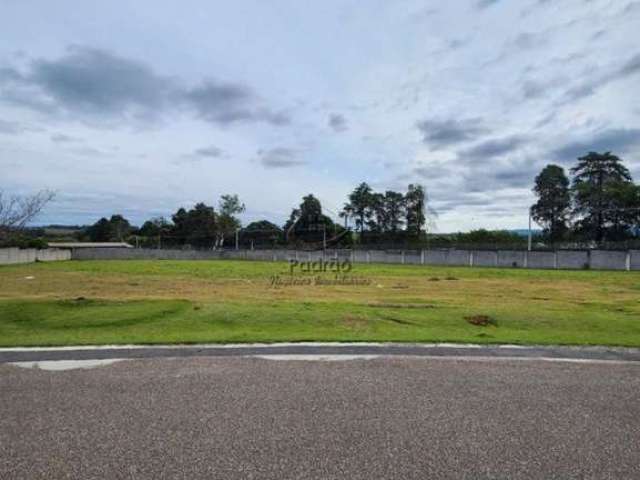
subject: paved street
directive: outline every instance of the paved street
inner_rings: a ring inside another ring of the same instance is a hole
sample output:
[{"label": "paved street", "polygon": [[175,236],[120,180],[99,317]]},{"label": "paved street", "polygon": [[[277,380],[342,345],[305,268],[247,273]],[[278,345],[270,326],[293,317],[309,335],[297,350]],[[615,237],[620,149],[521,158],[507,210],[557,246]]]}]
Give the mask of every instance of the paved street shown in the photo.
[{"label": "paved street", "polygon": [[513,359],[473,359],[393,356],[343,361],[297,361],[258,358],[208,357],[134,359],[88,369],[51,371],[0,364],[0,479],[110,478],[135,479],[185,478],[244,479],[395,479],[640,478],[640,364],[636,362],[565,362]]}]

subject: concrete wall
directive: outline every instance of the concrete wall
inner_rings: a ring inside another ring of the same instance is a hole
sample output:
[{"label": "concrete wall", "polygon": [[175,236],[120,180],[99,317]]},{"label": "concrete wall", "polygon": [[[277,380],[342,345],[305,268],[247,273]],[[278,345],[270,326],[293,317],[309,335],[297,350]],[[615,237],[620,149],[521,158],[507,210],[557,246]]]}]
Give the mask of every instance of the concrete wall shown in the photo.
[{"label": "concrete wall", "polygon": [[495,251],[471,251],[472,259],[472,266],[492,267],[496,267],[498,264],[498,253]]},{"label": "concrete wall", "polygon": [[523,251],[497,251],[497,262],[499,267],[504,267],[521,268],[525,266],[526,260],[526,256],[527,252]]},{"label": "concrete wall", "polygon": [[71,252],[67,250],[49,249],[40,250],[34,249],[2,248],[0,251],[0,265],[32,263],[38,261],[46,262],[51,261],[62,261],[71,259]]},{"label": "concrete wall", "polygon": [[[297,251],[293,250],[235,250],[216,251],[92,248],[74,249],[72,256],[75,260],[143,259],[188,260],[239,259],[265,261],[284,261],[293,260],[313,262],[323,260],[328,261],[349,259],[355,263],[374,263],[413,264],[512,268],[579,269],[640,270],[640,250],[627,252],[594,250],[590,251],[580,251],[560,250],[555,252],[502,250],[498,251],[476,250],[448,250],[444,249],[406,252],[372,250],[368,251],[356,250]],[[0,264],[3,257],[0,252]]]},{"label": "concrete wall", "polygon": [[527,252],[527,268],[549,269],[557,268],[556,252],[536,251]]},{"label": "concrete wall", "polygon": [[590,252],[586,251],[579,251],[561,250],[556,252],[557,256],[557,268],[562,269],[584,269],[589,268],[589,262]]},{"label": "concrete wall", "polygon": [[627,261],[627,252],[619,251],[601,251],[595,250],[591,252],[590,264],[590,268],[600,270],[604,269],[609,270],[613,269],[618,270],[622,270],[626,269]]}]

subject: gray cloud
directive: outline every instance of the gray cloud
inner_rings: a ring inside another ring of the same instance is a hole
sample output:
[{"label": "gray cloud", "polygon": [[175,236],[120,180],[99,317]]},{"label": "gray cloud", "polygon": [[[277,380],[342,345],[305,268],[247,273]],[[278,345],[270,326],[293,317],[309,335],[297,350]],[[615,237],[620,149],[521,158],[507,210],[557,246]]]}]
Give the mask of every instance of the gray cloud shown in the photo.
[{"label": "gray cloud", "polygon": [[608,129],[593,135],[587,140],[574,141],[552,151],[552,157],[558,160],[571,161],[591,151],[603,152],[610,151],[616,154],[623,154],[635,147],[640,148],[640,129]]},{"label": "gray cloud", "polygon": [[217,158],[222,157],[224,153],[223,150],[215,146],[211,146],[209,147],[205,147],[194,150],[194,155],[200,157],[206,157]]},{"label": "gray cloud", "polygon": [[526,138],[520,135],[515,135],[497,139],[492,139],[482,142],[460,152],[460,156],[464,158],[465,157],[487,159],[498,157],[516,150],[526,143]]},{"label": "gray cloud", "polygon": [[85,157],[109,157],[113,156],[113,153],[108,152],[89,146],[81,147],[72,149],[71,152],[77,155]]},{"label": "gray cloud", "polygon": [[548,38],[548,32],[524,32],[517,35],[513,41],[513,44],[518,48],[523,50],[532,49],[544,44]]},{"label": "gray cloud", "polygon": [[66,135],[62,134],[55,134],[51,136],[51,141],[52,141],[56,143],[68,143],[81,141],[81,139],[79,138]]},{"label": "gray cloud", "polygon": [[306,162],[300,159],[298,151],[284,147],[277,147],[269,149],[262,149],[257,152],[260,163],[267,168],[287,168],[300,166],[305,164]]},{"label": "gray cloud", "polygon": [[28,128],[17,122],[6,121],[0,119],[0,134],[12,134],[10,135],[20,134],[28,130]]},{"label": "gray cloud", "polygon": [[601,74],[596,73],[588,76],[588,80],[573,86],[566,91],[561,103],[566,103],[576,101],[592,95],[600,88],[614,81],[622,79],[640,72],[640,52],[631,57],[625,62],[617,68],[611,69]]},{"label": "gray cloud", "polygon": [[236,83],[207,80],[200,85],[192,88],[185,87],[177,79],[157,74],[144,63],[118,56],[103,50],[75,46],[70,47],[65,55],[55,60],[40,59],[32,61],[25,73],[10,67],[0,68],[0,98],[11,103],[49,113],[66,113],[105,118],[152,118],[178,105],[185,105],[205,121],[225,125],[238,122],[264,122],[276,125],[288,124],[290,120],[286,113],[272,111],[264,106],[259,98],[247,86]]},{"label": "gray cloud", "polygon": [[333,113],[329,115],[328,124],[335,132],[342,132],[348,129],[346,118],[340,114]]},{"label": "gray cloud", "polygon": [[[31,62],[28,71],[24,74],[15,70],[7,69],[1,74],[2,82],[7,88],[3,89],[3,97],[17,103],[23,103],[27,106],[50,111],[60,110],[73,113],[107,115],[150,114],[161,109],[173,87],[173,80],[155,74],[151,69],[142,63],[126,59],[101,50],[79,47],[71,47],[66,55],[56,60],[36,60]],[[31,103],[22,102],[26,95],[31,96]]]},{"label": "gray cloud", "polygon": [[425,120],[417,123],[417,128],[421,132],[424,143],[430,145],[435,148],[440,148],[465,142],[474,140],[490,131],[482,125],[480,119],[474,118],[475,119],[457,120],[452,119],[444,120]]},{"label": "gray cloud", "polygon": [[499,0],[478,0],[476,3],[476,8],[481,9],[485,9],[499,2]]},{"label": "gray cloud", "polygon": [[209,122],[225,125],[240,122],[264,122],[279,126],[290,123],[290,117],[285,112],[274,112],[264,107],[260,106],[257,97],[249,88],[243,85],[230,83],[223,83],[212,80],[207,80],[201,85],[192,89],[185,91],[184,98],[196,111],[201,118]]}]

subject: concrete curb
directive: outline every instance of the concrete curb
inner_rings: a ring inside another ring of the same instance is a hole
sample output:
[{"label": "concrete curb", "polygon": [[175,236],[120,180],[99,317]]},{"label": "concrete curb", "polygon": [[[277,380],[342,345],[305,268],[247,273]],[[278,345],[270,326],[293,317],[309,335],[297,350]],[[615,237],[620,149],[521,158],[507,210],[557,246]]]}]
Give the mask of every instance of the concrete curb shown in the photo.
[{"label": "concrete curb", "polygon": [[152,358],[184,357],[273,356],[330,355],[393,356],[414,356],[434,358],[509,359],[596,361],[640,362],[640,349],[597,346],[578,347],[572,346],[540,346],[453,344],[351,343],[322,343],[308,342],[304,343],[198,345],[144,345],[53,347],[21,347],[0,349],[0,362],[22,362],[68,360],[131,359]]}]

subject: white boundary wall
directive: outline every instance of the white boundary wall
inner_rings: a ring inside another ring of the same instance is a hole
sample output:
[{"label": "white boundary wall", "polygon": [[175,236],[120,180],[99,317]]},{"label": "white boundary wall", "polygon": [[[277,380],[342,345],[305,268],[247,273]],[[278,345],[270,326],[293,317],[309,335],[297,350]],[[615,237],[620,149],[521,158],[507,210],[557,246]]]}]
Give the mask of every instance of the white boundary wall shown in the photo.
[{"label": "white boundary wall", "polygon": [[40,262],[59,261],[71,260],[72,255],[70,250],[52,249],[41,249],[43,250],[33,249],[5,248],[0,248],[0,265],[5,265],[31,263],[38,261]]},{"label": "white boundary wall", "polygon": [[84,248],[74,250],[72,256],[73,260],[125,260],[130,259],[189,260],[237,259],[267,261],[282,261],[295,260],[299,261],[340,260],[348,259],[355,263],[388,263],[399,264],[485,267],[553,269],[635,270],[640,270],[640,250],[626,251],[585,250],[531,251],[499,250],[495,251],[481,250],[449,250],[445,249],[414,251],[348,250],[307,251],[285,250],[234,250],[216,251],[98,248]]}]

